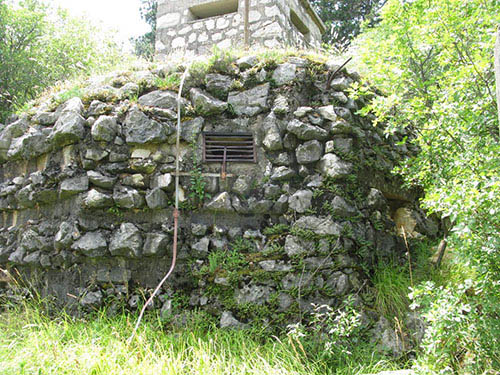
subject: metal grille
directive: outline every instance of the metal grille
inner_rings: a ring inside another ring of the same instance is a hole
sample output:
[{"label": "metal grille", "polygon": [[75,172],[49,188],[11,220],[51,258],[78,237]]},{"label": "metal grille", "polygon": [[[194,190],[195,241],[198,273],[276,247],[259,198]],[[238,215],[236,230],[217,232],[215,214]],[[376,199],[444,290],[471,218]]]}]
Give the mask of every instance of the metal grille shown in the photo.
[{"label": "metal grille", "polygon": [[227,133],[203,132],[203,161],[206,162],[256,162],[255,144],[252,134],[248,133]]}]

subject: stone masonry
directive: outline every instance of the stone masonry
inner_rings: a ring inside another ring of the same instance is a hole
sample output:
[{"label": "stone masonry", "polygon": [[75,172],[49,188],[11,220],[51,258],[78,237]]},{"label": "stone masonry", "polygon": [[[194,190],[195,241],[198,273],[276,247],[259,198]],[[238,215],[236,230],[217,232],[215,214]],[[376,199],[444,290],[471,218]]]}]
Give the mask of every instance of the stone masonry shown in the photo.
[{"label": "stone masonry", "polygon": [[[224,50],[231,47],[243,46],[244,40],[244,26],[245,0],[160,0],[158,6],[156,55],[159,60],[164,59],[167,54],[173,51],[182,50],[193,52],[197,54],[204,54],[211,51],[214,45]],[[250,46],[259,45],[270,48],[287,46],[302,47],[318,47],[321,41],[321,35],[325,30],[325,26],[307,0],[250,0],[249,17],[249,32]]]}]

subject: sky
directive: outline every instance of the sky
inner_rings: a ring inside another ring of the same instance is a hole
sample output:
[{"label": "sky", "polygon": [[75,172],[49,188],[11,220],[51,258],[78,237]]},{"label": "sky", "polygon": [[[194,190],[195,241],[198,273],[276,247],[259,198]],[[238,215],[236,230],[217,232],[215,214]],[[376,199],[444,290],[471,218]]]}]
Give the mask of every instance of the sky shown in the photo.
[{"label": "sky", "polygon": [[127,44],[130,37],[142,35],[150,30],[149,26],[140,18],[140,0],[46,0],[46,2],[69,10],[70,14],[76,16],[85,16],[93,21],[93,23],[99,24],[108,29],[116,30],[119,36],[119,40]]}]

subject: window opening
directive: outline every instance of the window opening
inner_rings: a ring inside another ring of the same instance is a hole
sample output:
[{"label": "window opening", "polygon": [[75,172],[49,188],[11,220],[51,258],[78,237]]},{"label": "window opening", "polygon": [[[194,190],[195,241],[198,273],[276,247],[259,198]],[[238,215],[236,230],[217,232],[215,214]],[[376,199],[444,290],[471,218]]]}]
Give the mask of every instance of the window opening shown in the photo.
[{"label": "window opening", "polygon": [[218,162],[222,164],[221,176],[224,180],[226,176],[226,162],[247,162],[256,163],[256,157],[255,142],[251,133],[227,133],[203,132],[203,162]]},{"label": "window opening", "polygon": [[219,0],[193,6],[189,8],[193,20],[197,20],[202,19],[213,17],[220,16],[227,14],[236,13],[238,10],[238,0]]}]

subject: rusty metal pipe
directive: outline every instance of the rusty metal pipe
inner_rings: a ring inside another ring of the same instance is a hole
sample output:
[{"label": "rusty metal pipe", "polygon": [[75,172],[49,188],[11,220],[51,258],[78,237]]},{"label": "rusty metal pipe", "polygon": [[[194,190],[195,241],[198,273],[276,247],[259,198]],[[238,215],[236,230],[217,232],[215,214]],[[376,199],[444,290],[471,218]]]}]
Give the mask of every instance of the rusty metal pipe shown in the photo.
[{"label": "rusty metal pipe", "polygon": [[127,341],[129,344],[134,337],[139,327],[144,314],[148,306],[151,304],[163,285],[173,272],[175,268],[177,255],[178,230],[179,208],[179,170],[180,148],[180,135],[181,113],[181,102],[183,86],[192,63],[190,63],[183,74],[177,99],[177,126],[176,149],[176,165],[175,188],[175,207],[173,212],[174,224],[174,232],[173,245],[172,262],[169,270],[167,273],[157,286],[142,308],[132,334]]}]

